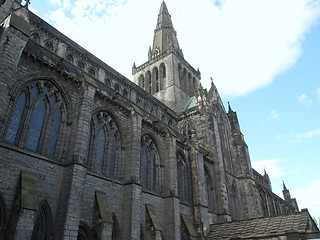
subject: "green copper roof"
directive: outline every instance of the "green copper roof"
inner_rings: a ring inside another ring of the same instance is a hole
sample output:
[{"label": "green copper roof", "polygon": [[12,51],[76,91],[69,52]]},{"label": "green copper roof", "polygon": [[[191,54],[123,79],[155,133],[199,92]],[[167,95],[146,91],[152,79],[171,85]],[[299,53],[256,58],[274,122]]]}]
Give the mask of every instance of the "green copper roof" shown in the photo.
[{"label": "green copper roof", "polygon": [[190,98],[185,106],[184,105],[183,111],[187,110],[196,106],[197,105],[195,96],[194,96]]}]

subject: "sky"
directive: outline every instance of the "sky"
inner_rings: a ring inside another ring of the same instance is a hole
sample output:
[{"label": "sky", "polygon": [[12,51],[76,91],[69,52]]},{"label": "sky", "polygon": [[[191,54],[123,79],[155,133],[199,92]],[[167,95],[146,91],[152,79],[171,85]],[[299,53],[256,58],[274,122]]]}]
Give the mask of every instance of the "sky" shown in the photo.
[{"label": "sky", "polygon": [[[292,197],[296,198],[300,208],[308,208],[311,215],[318,220],[320,216],[320,92],[320,0],[165,0],[185,58],[195,69],[200,68],[202,86],[209,89],[211,76],[225,105],[230,102],[232,109],[237,112],[241,130],[248,146],[253,167],[262,174],[265,168],[271,179],[273,191],[282,197],[282,180],[290,191]],[[148,48],[152,44],[157,18],[162,0],[32,0],[29,8],[60,31],[132,81],[131,70],[134,62],[138,66],[147,61]]]}]

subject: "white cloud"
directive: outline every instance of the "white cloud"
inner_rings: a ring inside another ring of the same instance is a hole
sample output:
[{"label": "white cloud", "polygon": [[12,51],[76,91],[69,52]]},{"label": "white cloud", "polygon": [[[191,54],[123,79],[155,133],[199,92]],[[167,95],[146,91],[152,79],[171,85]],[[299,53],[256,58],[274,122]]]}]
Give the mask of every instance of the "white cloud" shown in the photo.
[{"label": "white cloud", "polygon": [[319,87],[316,91],[316,92],[318,96],[319,102],[320,100],[320,89]]},{"label": "white cloud", "polygon": [[279,139],[284,139],[288,140],[292,142],[300,142],[303,140],[312,138],[320,136],[320,128],[316,128],[318,129],[313,129],[308,131],[302,132],[293,133],[289,134],[277,134],[276,138]]},{"label": "white cloud", "polygon": [[[183,50],[186,60],[196,68],[199,67],[202,74],[202,84],[206,87],[210,87],[210,76],[214,78],[215,83],[221,93],[235,96],[245,94],[269,84],[276,75],[291,67],[301,54],[301,44],[306,33],[319,17],[320,13],[320,1],[308,0],[257,0],[221,0],[217,1],[207,0],[198,1],[194,0],[166,0],[167,5],[176,31],[180,46]],[[72,39],[113,67],[131,80],[131,68],[134,61],[138,65],[143,64],[147,59],[148,46],[152,44],[153,34],[161,1],[139,0],[123,0],[119,1],[111,0],[63,0],[50,0],[58,7],[64,7],[51,13],[50,18],[54,25]]]},{"label": "white cloud", "polygon": [[298,133],[297,132],[294,136],[296,141],[297,140],[307,139],[310,138],[320,136],[320,128],[316,129],[314,129],[306,132]]},{"label": "white cloud", "polygon": [[280,120],[280,116],[276,109],[272,109],[270,112],[270,114],[271,118],[276,120]]},{"label": "white cloud", "polygon": [[319,189],[320,183],[320,179],[318,180],[314,180],[312,181],[308,184],[300,188],[294,189],[289,189],[291,194],[291,198],[296,198],[298,205],[300,209],[304,208],[308,208],[310,215],[317,218],[317,221],[320,217],[320,206],[319,202],[320,196],[320,191],[316,191]]},{"label": "white cloud", "polygon": [[283,169],[279,166],[279,162],[283,161],[280,159],[268,159],[266,160],[252,161],[252,167],[261,174],[264,175],[264,171],[265,169],[270,178],[276,178],[280,177],[284,175]]},{"label": "white cloud", "polygon": [[61,0],[49,0],[49,3],[54,6],[61,6]]},{"label": "white cloud", "polygon": [[302,94],[298,97],[298,101],[308,107],[310,107],[311,103],[312,105],[312,100],[310,99],[309,98],[306,94]]}]

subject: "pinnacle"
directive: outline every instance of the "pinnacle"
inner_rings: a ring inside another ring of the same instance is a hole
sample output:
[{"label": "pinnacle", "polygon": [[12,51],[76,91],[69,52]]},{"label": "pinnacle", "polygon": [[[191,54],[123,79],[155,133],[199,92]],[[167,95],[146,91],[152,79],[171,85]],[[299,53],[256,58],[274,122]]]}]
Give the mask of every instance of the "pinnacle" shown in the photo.
[{"label": "pinnacle", "polygon": [[158,17],[157,26],[157,28],[166,27],[174,28],[173,27],[171,20],[171,17],[168,10],[166,5],[164,1],[163,1],[161,5]]},{"label": "pinnacle", "polygon": [[167,7],[165,2],[163,1],[161,5],[159,15],[163,13],[169,14]]},{"label": "pinnacle", "polygon": [[287,189],[283,180],[283,190],[287,190]]}]

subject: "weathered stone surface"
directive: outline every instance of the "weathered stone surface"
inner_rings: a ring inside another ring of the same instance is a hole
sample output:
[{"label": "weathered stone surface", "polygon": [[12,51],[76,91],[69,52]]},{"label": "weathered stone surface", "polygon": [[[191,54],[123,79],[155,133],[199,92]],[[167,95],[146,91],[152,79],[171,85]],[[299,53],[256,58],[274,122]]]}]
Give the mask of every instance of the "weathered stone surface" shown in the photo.
[{"label": "weathered stone surface", "polygon": [[[272,193],[270,180],[267,174],[262,175],[252,169],[247,145],[241,132],[236,113],[231,108],[226,112],[214,83],[208,91],[202,88],[200,82],[201,74],[185,60],[178,43],[168,10],[163,2],[161,6],[153,46],[149,52],[147,62],[133,69],[135,84],[68,38],[30,11],[21,26],[19,17],[11,25],[9,20],[2,23],[0,44],[0,209],[0,239],[27,239],[39,237],[43,239],[90,239],[93,235],[98,239],[145,239],[149,236],[154,239],[194,239],[206,237],[216,224],[263,217],[280,216],[298,211],[296,202],[287,191],[285,200]],[[18,1],[6,0],[0,7],[0,21],[11,13],[12,7],[19,5]],[[27,174],[32,181],[25,181]],[[21,172],[24,179],[20,183]]]}]

